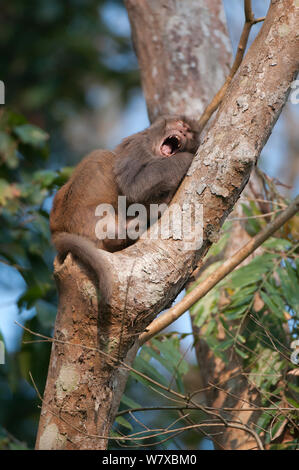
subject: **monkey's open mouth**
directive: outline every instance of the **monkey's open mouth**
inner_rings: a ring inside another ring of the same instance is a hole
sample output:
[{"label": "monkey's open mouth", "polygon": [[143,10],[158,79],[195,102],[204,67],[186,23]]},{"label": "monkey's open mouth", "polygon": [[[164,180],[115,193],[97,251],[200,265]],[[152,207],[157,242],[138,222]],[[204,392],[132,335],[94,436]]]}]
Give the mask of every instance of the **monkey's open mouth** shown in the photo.
[{"label": "monkey's open mouth", "polygon": [[162,142],[161,149],[161,154],[167,157],[171,156],[177,152],[180,149],[181,145],[181,141],[179,137],[175,135],[172,135],[168,137]]}]

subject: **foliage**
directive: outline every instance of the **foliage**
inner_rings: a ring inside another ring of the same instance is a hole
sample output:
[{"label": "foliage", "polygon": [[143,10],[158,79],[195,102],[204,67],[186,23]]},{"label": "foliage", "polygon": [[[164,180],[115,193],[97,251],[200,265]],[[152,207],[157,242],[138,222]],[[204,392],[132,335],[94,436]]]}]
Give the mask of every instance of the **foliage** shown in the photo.
[{"label": "foliage", "polygon": [[[53,188],[68,178],[68,169],[55,172],[41,168],[46,166],[48,154],[48,134],[41,129],[28,123],[24,117],[6,109],[0,115],[0,221],[2,229],[0,235],[0,262],[12,266],[24,280],[25,289],[18,302],[20,312],[32,308],[39,313],[28,324],[37,331],[50,334],[54,323],[56,308],[56,293],[51,271],[51,267],[54,253],[51,247],[48,224],[48,212],[44,202],[52,196]],[[24,393],[23,402],[28,401],[26,413],[37,415],[35,394],[24,380],[28,378],[29,369],[34,374],[38,387],[44,388],[50,348],[37,343],[24,346],[20,353],[8,359],[10,366],[5,369],[7,374],[0,378],[0,387],[3,385],[1,400],[11,400],[12,409],[3,406],[1,422],[6,425],[13,419],[12,410],[20,407],[20,399]],[[1,381],[7,380],[6,387]],[[22,420],[22,412],[17,419]],[[20,421],[18,429],[23,429]],[[25,334],[23,340],[29,335]],[[12,424],[10,430],[16,425]]]},{"label": "foliage", "polygon": [[[4,74],[1,78],[6,85],[7,102],[21,111],[48,127],[54,123],[61,124],[70,115],[88,105],[86,94],[91,84],[115,84],[125,98],[131,87],[138,85],[137,64],[130,45],[130,37],[118,29],[113,30],[109,27],[102,12],[108,5],[121,8],[122,1],[90,0],[70,0],[66,2],[58,0],[33,0],[29,3],[22,0],[17,0],[3,4],[0,22],[0,68]],[[117,68],[119,62],[128,64]]]},{"label": "foliage", "polygon": [[67,179],[69,172],[67,168],[56,172],[49,170],[40,170],[45,165],[48,154],[47,141],[49,136],[38,127],[28,124],[24,117],[11,111],[7,110],[1,114],[0,123],[0,217],[2,229],[0,236],[0,255],[2,261],[16,268],[26,283],[26,290],[19,301],[19,308],[29,308],[35,305],[41,298],[44,302],[38,307],[45,312],[47,302],[52,303],[55,291],[50,273],[50,269],[53,255],[49,240],[48,211],[44,202],[51,196],[56,185]]}]

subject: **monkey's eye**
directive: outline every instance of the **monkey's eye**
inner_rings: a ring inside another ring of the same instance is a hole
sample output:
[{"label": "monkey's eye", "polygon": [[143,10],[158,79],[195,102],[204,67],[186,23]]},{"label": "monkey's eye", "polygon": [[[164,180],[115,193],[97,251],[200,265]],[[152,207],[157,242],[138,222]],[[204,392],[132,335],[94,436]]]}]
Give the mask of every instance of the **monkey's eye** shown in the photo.
[{"label": "monkey's eye", "polygon": [[181,147],[181,141],[179,137],[175,135],[172,135],[168,137],[162,142],[161,149],[161,154],[167,157],[171,156],[177,152]]}]

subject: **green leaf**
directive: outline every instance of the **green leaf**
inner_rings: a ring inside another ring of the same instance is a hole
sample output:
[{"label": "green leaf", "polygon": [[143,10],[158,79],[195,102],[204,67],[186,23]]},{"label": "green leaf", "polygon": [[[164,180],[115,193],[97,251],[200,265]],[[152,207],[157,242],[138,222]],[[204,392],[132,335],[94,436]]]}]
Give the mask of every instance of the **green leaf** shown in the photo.
[{"label": "green leaf", "polygon": [[273,270],[273,265],[276,258],[274,254],[265,254],[258,256],[251,261],[251,263],[234,271],[231,276],[231,283],[233,288],[243,288],[249,285],[257,283],[262,280],[264,275],[269,272]]},{"label": "green leaf", "polygon": [[[162,341],[156,340],[151,340],[155,347],[155,349],[150,347],[148,346],[143,346],[142,351],[147,353],[147,361],[153,358],[157,361],[168,371],[170,375],[169,380],[175,379],[175,380],[180,391],[184,390],[182,376],[187,373],[189,367],[186,361],[182,357],[181,351],[175,346],[173,339],[167,339]],[[160,354],[155,350],[156,349],[160,349]],[[173,345],[169,348],[169,344]]]},{"label": "green leaf", "polygon": [[239,289],[235,291],[231,297],[231,302],[230,307],[234,307],[242,305],[249,302],[258,288],[258,286],[254,284],[243,288],[244,289]]},{"label": "green leaf", "polygon": [[220,254],[225,248],[229,240],[230,236],[230,234],[228,228],[228,223],[225,228],[225,226],[224,225],[223,230],[227,231],[226,230],[228,231],[222,235],[218,242],[213,244],[209,250],[208,255],[206,259],[210,258],[212,256],[216,256]]},{"label": "green leaf", "polygon": [[[143,359],[142,358],[139,353],[134,362],[134,368],[141,372],[142,372],[147,375],[154,380],[162,384],[163,385],[167,385],[167,383],[166,379],[163,375],[158,372],[157,368],[153,366]],[[148,385],[148,381],[144,378],[132,371],[131,373],[138,381]]]},{"label": "green leaf", "polygon": [[55,180],[56,180],[57,176],[57,172],[56,172],[52,170],[40,170],[33,175],[33,182],[37,183],[43,187],[46,188],[52,185]]},{"label": "green leaf", "polygon": [[221,358],[223,362],[227,364],[228,362],[228,360],[226,356],[220,347],[221,343],[213,336],[207,336],[205,339],[209,348],[213,351],[215,355]]},{"label": "green leaf", "polygon": [[182,358],[182,354],[180,348],[180,342],[175,338],[171,338],[161,341],[154,339],[152,341],[153,345],[157,347],[160,351],[165,359],[168,363],[172,364],[173,370],[180,374],[184,374],[188,372],[189,367],[186,361]]},{"label": "green leaf", "polygon": [[56,179],[55,179],[54,183],[59,187],[66,183],[68,181],[72,174],[74,170],[74,167],[62,167],[57,173]]},{"label": "green leaf", "polygon": [[299,314],[299,291],[298,286],[299,280],[296,275],[294,270],[289,263],[286,263],[286,268],[282,267],[277,270],[281,283],[282,292],[286,301],[290,307],[294,309]]},{"label": "green leaf", "polygon": [[227,321],[230,321],[235,320],[242,317],[243,313],[247,311],[249,306],[249,304],[247,303],[241,307],[233,309],[225,310],[224,314]]},{"label": "green leaf", "polygon": [[157,360],[161,365],[165,367],[165,369],[172,373],[174,372],[173,365],[172,363],[167,360],[167,358],[163,357],[164,356],[158,353],[158,352],[154,350],[150,347],[145,345],[146,346],[143,346],[142,350],[148,354],[148,359],[149,361],[151,357]]},{"label": "green leaf", "polygon": [[[246,228],[247,232],[251,235],[255,235],[261,230],[262,226],[262,219],[256,218],[248,218],[246,221]],[[250,203],[250,207],[249,208],[246,204],[242,204],[242,208],[244,213],[247,217],[250,217],[262,214],[255,204],[251,201]]]},{"label": "green leaf", "polygon": [[261,291],[260,294],[262,299],[270,310],[272,312],[279,318],[282,320],[284,320],[284,311],[279,309],[275,303],[273,296],[271,299],[265,292]]},{"label": "green leaf", "polygon": [[0,117],[0,122],[1,128],[5,129],[17,126],[22,125],[26,123],[26,118],[22,115],[5,107],[5,111]]},{"label": "green leaf", "polygon": [[218,307],[220,295],[220,290],[221,284],[216,285],[211,291],[200,300],[193,305],[190,309],[190,313],[194,318],[194,324],[199,328],[209,319],[211,318],[212,314],[218,312]]},{"label": "green leaf", "polygon": [[299,408],[299,403],[295,400],[289,397],[286,397],[287,400],[289,404],[296,408]]},{"label": "green leaf", "polygon": [[288,251],[291,247],[292,245],[290,241],[283,239],[272,237],[271,237],[263,243],[263,248],[265,248],[271,250],[275,250],[279,252],[284,251]]},{"label": "green leaf", "polygon": [[238,355],[243,359],[248,359],[249,355],[250,354],[246,353],[237,347],[235,347],[235,350]]},{"label": "green leaf", "polygon": [[[278,437],[282,433],[281,428],[285,426],[287,422],[287,419],[284,414],[283,414],[276,417],[275,416],[275,421],[270,430],[271,440],[272,440]],[[276,405],[279,407],[279,404]]]},{"label": "green leaf", "polygon": [[209,335],[213,334],[214,331],[217,331],[217,324],[216,320],[210,320],[212,321],[208,322],[207,328],[205,334],[208,335]]},{"label": "green leaf", "polygon": [[214,349],[215,352],[222,351],[222,352],[230,348],[234,343],[234,339],[232,338],[229,339],[224,341],[219,342],[217,346]]},{"label": "green leaf", "polygon": [[267,429],[268,426],[272,419],[275,412],[270,410],[271,411],[269,411],[262,413],[257,422],[257,429],[260,429],[261,432],[263,429]]}]

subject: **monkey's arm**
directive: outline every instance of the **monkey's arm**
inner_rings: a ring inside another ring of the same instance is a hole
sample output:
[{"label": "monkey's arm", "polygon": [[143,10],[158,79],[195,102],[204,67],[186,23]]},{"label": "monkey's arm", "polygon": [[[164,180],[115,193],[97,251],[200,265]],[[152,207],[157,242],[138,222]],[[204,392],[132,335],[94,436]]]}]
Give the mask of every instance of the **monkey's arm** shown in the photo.
[{"label": "monkey's arm", "polygon": [[188,152],[180,153],[168,158],[152,158],[146,161],[140,161],[128,158],[117,162],[115,169],[117,183],[122,193],[128,198],[129,202],[136,202],[141,203],[158,201],[161,194],[168,194],[173,195],[187,171],[190,165],[194,155]]}]

